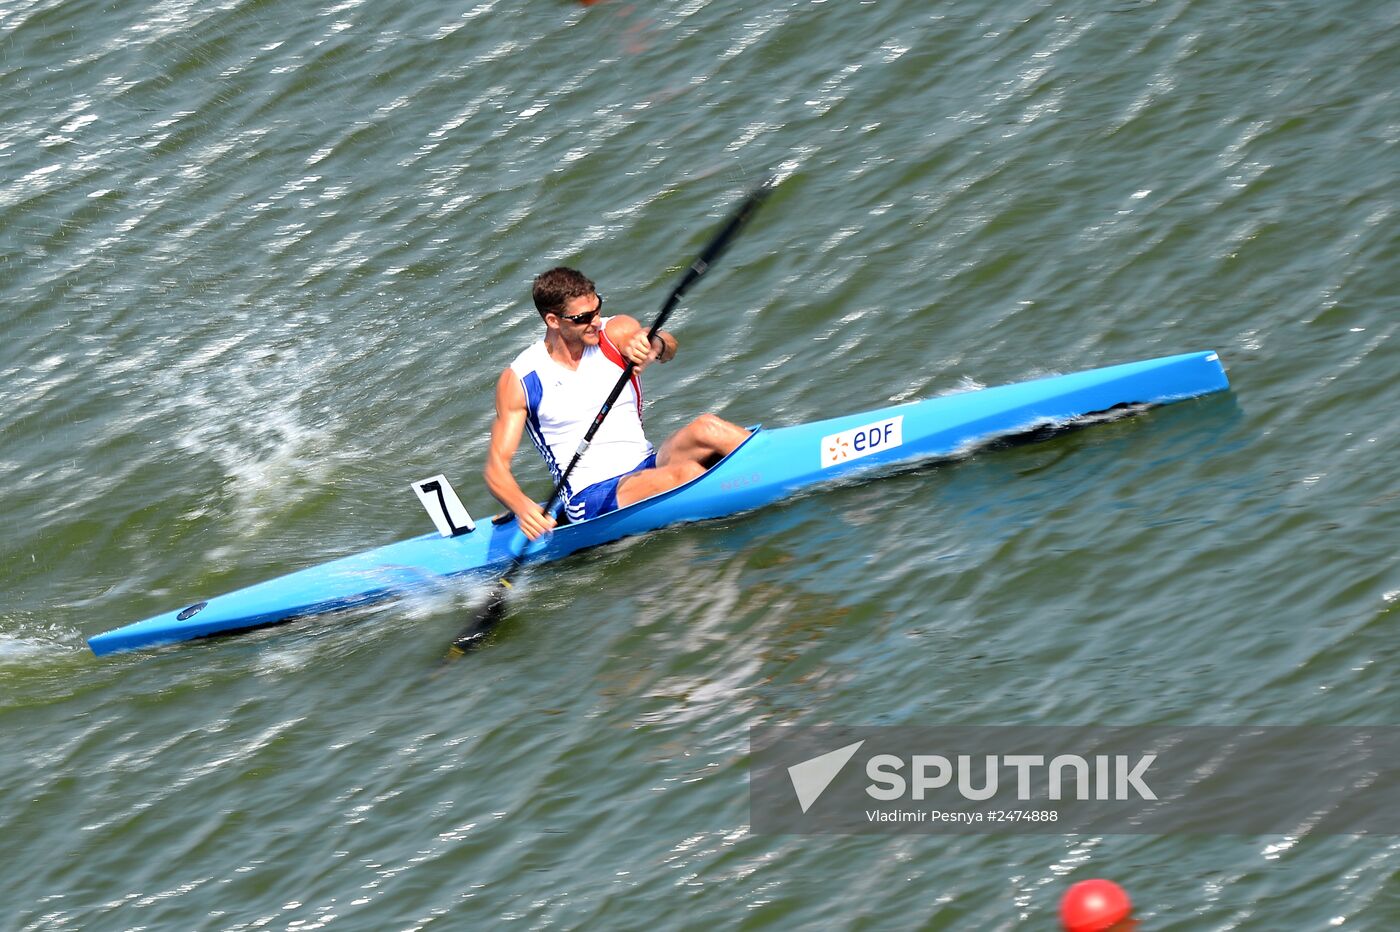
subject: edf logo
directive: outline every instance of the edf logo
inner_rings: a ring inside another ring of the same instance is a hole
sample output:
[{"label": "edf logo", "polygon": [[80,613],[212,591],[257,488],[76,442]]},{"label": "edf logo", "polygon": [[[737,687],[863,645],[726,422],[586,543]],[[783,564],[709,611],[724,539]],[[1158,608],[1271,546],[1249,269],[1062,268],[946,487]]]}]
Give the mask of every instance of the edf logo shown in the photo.
[{"label": "edf logo", "polygon": [[850,460],[902,445],[902,426],[903,414],[895,417],[868,424],[823,437],[821,443],[821,467],[826,468]]}]

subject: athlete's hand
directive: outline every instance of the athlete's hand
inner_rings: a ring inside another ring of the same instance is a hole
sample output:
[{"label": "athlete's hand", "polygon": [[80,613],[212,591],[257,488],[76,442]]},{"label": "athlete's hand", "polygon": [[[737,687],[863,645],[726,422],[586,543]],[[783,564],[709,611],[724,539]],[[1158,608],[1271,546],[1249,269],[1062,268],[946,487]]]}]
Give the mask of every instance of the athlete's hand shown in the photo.
[{"label": "athlete's hand", "polygon": [[519,527],[530,541],[535,541],[556,526],[555,518],[546,515],[539,507],[531,503],[530,507],[515,511]]},{"label": "athlete's hand", "polygon": [[660,336],[653,342],[648,340],[648,335],[646,329],[639,329],[621,349],[624,356],[640,370],[660,356],[662,343]]}]

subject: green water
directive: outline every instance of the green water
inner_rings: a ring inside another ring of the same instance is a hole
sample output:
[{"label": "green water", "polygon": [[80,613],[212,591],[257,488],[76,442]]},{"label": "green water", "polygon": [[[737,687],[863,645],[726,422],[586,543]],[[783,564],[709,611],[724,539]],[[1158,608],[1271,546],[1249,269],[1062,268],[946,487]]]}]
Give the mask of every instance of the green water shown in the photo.
[{"label": "green water", "polygon": [[[1396,723],[1397,498],[1400,138],[1400,5],[1376,2],[966,2],[385,3],[1,1],[0,11],[0,615],[1,929],[795,928],[1047,929],[1070,882],[1107,875],[1133,894],[1144,930],[1390,928],[1400,923],[1395,839],[1354,837],[776,837],[748,835],[748,728],[757,724]],[[532,275],[562,261],[582,266],[617,310],[648,319],[737,195],[770,168],[785,179],[761,216],[673,318],[680,358],[647,374],[648,430],[658,439],[701,410],[775,426],[1021,378],[1204,348],[1222,353],[1234,391],[1052,439],[810,495],[761,512],[623,542],[532,572],[495,644],[442,676],[428,674],[481,592],[470,584],[346,615],[99,662],[86,636],[271,576],[428,529],[408,481],[445,471],[478,516],[494,507],[480,482],[496,374],[539,329],[527,295]]]}]

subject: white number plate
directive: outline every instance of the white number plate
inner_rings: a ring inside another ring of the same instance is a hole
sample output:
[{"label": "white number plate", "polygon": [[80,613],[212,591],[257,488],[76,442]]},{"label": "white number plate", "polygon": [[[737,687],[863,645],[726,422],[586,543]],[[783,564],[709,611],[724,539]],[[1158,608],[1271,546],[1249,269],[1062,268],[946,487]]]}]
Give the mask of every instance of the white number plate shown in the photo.
[{"label": "white number plate", "polygon": [[441,535],[446,538],[474,531],[475,524],[444,474],[412,483],[413,488]]}]

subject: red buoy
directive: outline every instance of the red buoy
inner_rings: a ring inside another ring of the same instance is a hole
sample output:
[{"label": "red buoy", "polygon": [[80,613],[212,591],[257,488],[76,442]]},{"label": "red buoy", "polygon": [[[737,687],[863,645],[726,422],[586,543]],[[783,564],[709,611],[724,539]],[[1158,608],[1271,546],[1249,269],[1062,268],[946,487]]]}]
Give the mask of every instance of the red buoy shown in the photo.
[{"label": "red buoy", "polygon": [[1068,889],[1061,900],[1060,909],[1061,922],[1066,932],[1105,932],[1128,917],[1131,912],[1132,904],[1126,892],[1114,882],[1103,879],[1091,879],[1076,883]]}]

